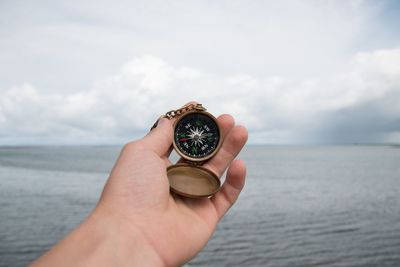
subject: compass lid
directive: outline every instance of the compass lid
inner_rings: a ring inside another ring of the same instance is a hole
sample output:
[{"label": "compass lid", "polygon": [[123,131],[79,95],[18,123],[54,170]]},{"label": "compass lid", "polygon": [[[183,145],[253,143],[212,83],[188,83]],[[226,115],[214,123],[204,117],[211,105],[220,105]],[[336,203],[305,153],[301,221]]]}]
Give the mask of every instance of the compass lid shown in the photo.
[{"label": "compass lid", "polygon": [[167,174],[171,190],[176,193],[183,196],[193,198],[208,197],[214,195],[219,189],[221,184],[219,178],[212,172],[204,167],[191,165],[190,164],[180,163],[181,164],[172,165],[167,168]]}]

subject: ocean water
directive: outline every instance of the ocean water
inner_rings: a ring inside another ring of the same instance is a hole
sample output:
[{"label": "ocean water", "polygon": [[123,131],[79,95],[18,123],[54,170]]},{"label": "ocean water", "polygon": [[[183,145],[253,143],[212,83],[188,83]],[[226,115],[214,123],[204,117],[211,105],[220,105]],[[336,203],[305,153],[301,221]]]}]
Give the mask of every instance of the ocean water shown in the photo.
[{"label": "ocean water", "polygon": [[[248,164],[248,175],[245,188],[237,203],[220,223],[213,237],[203,251],[186,266],[400,266],[400,147],[388,146],[247,146],[240,156]],[[119,147],[32,147],[4,148],[0,149],[0,266],[24,266],[40,255],[81,222],[95,205],[110,170],[119,153]]]}]

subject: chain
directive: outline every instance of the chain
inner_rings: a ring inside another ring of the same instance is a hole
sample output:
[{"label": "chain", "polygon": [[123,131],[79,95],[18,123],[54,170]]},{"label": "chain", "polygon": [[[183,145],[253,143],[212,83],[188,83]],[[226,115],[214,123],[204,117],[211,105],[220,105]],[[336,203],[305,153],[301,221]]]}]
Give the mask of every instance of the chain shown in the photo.
[{"label": "chain", "polygon": [[191,103],[184,106],[183,107],[176,110],[172,110],[167,112],[163,115],[161,115],[153,125],[150,130],[150,131],[154,129],[157,125],[160,119],[164,118],[171,119],[175,118],[189,111],[193,110],[202,111],[206,111],[206,108],[203,107],[202,104],[197,103],[195,104]]}]

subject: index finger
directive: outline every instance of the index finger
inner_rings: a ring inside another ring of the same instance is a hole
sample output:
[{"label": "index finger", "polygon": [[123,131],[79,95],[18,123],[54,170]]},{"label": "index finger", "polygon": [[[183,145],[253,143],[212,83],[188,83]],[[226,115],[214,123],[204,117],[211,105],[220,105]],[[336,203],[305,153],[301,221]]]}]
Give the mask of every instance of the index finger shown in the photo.
[{"label": "index finger", "polygon": [[203,166],[214,172],[219,177],[221,177],[227,168],[239,153],[244,146],[248,138],[248,134],[247,129],[243,126],[234,126],[228,133],[220,149],[215,156],[208,161]]}]

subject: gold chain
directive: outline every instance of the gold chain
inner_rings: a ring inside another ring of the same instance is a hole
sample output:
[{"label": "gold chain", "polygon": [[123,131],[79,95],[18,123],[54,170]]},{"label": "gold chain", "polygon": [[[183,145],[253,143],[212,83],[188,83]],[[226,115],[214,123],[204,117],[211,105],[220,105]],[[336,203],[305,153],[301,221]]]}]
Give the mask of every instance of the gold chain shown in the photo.
[{"label": "gold chain", "polygon": [[159,120],[163,118],[172,119],[181,115],[189,111],[193,110],[202,111],[206,111],[206,108],[203,107],[202,104],[196,103],[198,104],[191,104],[193,103],[183,106],[183,107],[176,110],[172,110],[167,112],[163,115],[161,115],[153,125],[150,130],[150,131],[157,127]]}]

